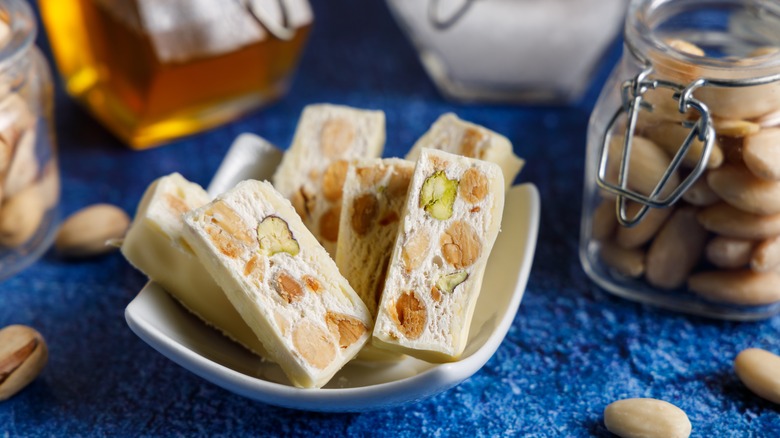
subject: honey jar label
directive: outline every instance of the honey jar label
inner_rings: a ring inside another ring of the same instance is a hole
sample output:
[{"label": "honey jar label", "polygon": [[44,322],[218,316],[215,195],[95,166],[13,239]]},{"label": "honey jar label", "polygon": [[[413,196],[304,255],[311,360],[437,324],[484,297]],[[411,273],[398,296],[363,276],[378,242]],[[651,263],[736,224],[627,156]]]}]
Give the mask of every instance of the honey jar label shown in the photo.
[{"label": "honey jar label", "polygon": [[194,59],[222,55],[274,36],[284,38],[296,29],[312,22],[312,13],[308,0],[243,0],[235,1],[213,0],[93,0],[104,10],[134,31],[147,35],[159,61],[165,63],[180,63]]}]

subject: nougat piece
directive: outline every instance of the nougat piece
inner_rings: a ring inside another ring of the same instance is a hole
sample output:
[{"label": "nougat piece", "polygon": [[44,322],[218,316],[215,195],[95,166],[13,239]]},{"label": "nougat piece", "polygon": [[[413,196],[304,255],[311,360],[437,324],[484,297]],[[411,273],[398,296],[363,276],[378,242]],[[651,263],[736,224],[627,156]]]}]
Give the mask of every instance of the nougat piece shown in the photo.
[{"label": "nougat piece", "polygon": [[369,338],[373,322],[368,310],[351,286],[340,274],[335,263],[306,227],[289,202],[267,182],[246,180],[208,204],[185,215],[184,238],[245,321],[262,341],[270,358],[277,362],[292,383],[299,387],[322,387],[347,362],[355,356]]},{"label": "nougat piece", "polygon": [[384,286],[385,277],[406,200],[407,191],[414,168],[413,162],[396,158],[362,160],[349,167],[344,186],[343,201],[336,263],[340,271],[363,300],[372,316],[376,316],[377,304]]},{"label": "nougat piece", "polygon": [[272,180],[275,188],[284,196],[290,200],[305,224],[331,255],[335,255],[339,228],[342,188],[348,165],[354,159],[380,157],[384,148],[385,136],[385,117],[383,111],[372,111],[327,104],[307,105],[302,114],[292,144],[284,156]]},{"label": "nougat piece", "polygon": [[183,214],[208,203],[211,198],[199,185],[188,181],[177,172],[155,180],[147,189],[140,202],[134,219],[121,245],[121,252],[131,264],[161,286],[187,309],[206,323],[258,355],[266,356],[265,350],[259,339],[239,315],[222,290],[211,277],[182,238],[184,224]]},{"label": "nougat piece", "polygon": [[458,360],[465,347],[486,264],[500,227],[504,203],[504,178],[497,164],[430,149],[423,149],[416,165],[398,235],[396,239],[373,331],[372,345],[408,354],[429,361],[440,362]]},{"label": "nougat piece", "polygon": [[506,187],[510,186],[524,165],[524,161],[513,153],[512,144],[506,137],[479,125],[462,120],[452,113],[446,113],[438,118],[431,127],[415,144],[405,157],[407,160],[416,161],[420,155],[422,148],[428,148],[437,149],[467,157],[489,161],[499,165],[502,170]]}]

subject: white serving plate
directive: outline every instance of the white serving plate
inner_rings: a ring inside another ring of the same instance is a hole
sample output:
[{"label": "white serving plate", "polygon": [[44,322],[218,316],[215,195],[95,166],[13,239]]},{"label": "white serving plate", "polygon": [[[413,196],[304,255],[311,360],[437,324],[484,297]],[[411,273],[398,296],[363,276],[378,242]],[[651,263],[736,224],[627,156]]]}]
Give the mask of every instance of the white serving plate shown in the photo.
[{"label": "white serving plate", "polygon": [[[513,321],[522,298],[531,268],[537,237],[541,201],[537,189],[531,184],[522,184],[507,191],[501,232],[491,253],[471,326],[468,344],[460,362],[433,364],[408,357],[396,362],[375,362],[351,361],[323,389],[304,389],[293,387],[276,364],[266,362],[225,338],[190,314],[155,283],[149,282],[127,307],[125,313],[127,323],[139,337],[163,355],[199,376],[234,393],[270,404],[299,409],[331,412],[362,411],[399,405],[437,394],[458,384],[478,371],[497,350]],[[209,188],[210,193],[217,193],[248,177],[268,179],[280,156],[280,152],[258,137],[242,135],[235,142]],[[251,154],[258,164],[250,169],[246,160],[234,158]]]}]

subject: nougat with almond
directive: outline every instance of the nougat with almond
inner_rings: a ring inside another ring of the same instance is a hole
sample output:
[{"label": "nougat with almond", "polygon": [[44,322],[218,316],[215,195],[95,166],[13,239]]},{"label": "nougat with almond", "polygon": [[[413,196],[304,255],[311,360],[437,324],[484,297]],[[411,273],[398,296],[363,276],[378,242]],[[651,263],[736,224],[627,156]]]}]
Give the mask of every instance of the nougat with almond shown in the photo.
[{"label": "nougat with almond", "polygon": [[270,358],[279,364],[286,375],[295,386],[308,388],[324,386],[340,368],[356,355],[370,337],[373,322],[368,310],[348,282],[339,272],[335,263],[304,224],[289,202],[267,182],[247,180],[206,205],[185,215],[184,239],[245,321],[262,342]]},{"label": "nougat with almond", "polygon": [[422,149],[415,168],[392,254],[373,332],[372,345],[435,362],[457,361],[466,346],[470,325],[488,258],[498,234],[504,207],[504,180],[502,171],[497,164],[431,149]]},{"label": "nougat with almond", "polygon": [[380,157],[384,148],[385,136],[385,116],[383,111],[365,110],[330,104],[308,105],[303,111],[292,142],[272,179],[273,185],[282,195],[290,200],[304,223],[331,255],[335,255],[340,223],[342,188],[349,163],[355,159]]}]

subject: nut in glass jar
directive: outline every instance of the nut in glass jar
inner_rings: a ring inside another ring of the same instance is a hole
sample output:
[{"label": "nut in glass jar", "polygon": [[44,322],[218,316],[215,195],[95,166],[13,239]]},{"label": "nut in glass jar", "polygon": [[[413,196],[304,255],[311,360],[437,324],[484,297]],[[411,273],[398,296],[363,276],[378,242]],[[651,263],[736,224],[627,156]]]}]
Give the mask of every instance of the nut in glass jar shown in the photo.
[{"label": "nut in glass jar", "polygon": [[780,7],[760,0],[632,0],[627,17],[624,56],[602,92],[589,126],[580,250],[582,265],[590,277],[608,291],[631,299],[689,313],[738,320],[761,319],[780,312],[780,88]]},{"label": "nut in glass jar", "polygon": [[5,278],[19,271],[37,259],[50,246],[54,235],[59,197],[59,176],[53,136],[52,99],[52,86],[51,75],[44,59],[33,43],[36,33],[35,17],[27,3],[20,0],[0,0],[0,278]]}]

